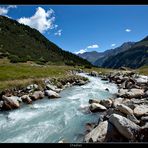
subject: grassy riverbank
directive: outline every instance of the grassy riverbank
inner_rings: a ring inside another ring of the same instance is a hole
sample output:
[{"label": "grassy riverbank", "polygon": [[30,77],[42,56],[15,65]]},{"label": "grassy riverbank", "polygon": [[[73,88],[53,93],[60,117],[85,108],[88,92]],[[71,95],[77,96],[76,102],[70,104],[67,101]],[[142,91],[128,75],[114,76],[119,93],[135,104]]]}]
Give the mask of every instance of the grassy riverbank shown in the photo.
[{"label": "grassy riverbank", "polygon": [[[6,60],[1,60],[0,63],[0,90],[6,89],[7,88],[11,88],[17,86],[25,86],[31,83],[40,83],[41,79],[44,78],[48,77],[53,78],[63,78],[67,77],[69,71],[71,70],[82,69],[87,72],[96,71],[99,73],[100,72],[104,74],[104,73],[108,73],[114,70],[110,69],[98,68],[94,67],[90,69],[82,67],[63,66],[49,65],[38,65],[34,63],[28,62],[30,63],[21,63],[13,64]],[[137,71],[142,74],[148,75],[148,68],[146,67],[144,67],[138,70]]]}]

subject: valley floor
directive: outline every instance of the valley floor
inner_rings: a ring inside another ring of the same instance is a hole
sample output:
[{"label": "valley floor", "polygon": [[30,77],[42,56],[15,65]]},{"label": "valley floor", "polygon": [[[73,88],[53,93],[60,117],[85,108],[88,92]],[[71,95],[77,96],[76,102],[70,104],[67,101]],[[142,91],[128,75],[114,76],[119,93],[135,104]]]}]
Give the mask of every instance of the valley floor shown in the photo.
[{"label": "valley floor", "polygon": [[[109,73],[113,71],[117,71],[117,70],[101,68],[92,67],[91,69],[85,68],[78,66],[72,67],[74,66],[66,66],[58,65],[60,66],[54,65],[38,65],[34,63],[30,62],[26,63],[19,63],[13,64],[6,60],[0,60],[0,91],[4,89],[16,87],[23,87],[34,82],[40,83],[41,79],[44,78],[50,77],[51,78],[63,78],[67,76],[69,71],[74,70],[82,69],[83,71],[88,72],[95,71],[102,74]],[[137,71],[140,74],[148,75],[148,67],[143,67],[141,68],[133,71]]]}]

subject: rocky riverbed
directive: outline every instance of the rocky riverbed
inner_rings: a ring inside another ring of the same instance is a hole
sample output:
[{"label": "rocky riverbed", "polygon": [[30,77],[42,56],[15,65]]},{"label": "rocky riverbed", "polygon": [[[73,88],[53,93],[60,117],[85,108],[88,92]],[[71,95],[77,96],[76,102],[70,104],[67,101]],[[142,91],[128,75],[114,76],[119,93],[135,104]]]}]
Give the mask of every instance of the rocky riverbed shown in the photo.
[{"label": "rocky riverbed", "polygon": [[66,88],[77,85],[80,86],[85,84],[89,82],[90,81],[86,78],[75,74],[77,72],[70,72],[72,73],[68,76],[64,78],[47,78],[42,80],[39,85],[37,84],[31,84],[24,88],[19,88],[7,89],[1,92],[0,95],[0,109],[1,111],[6,110],[10,110],[20,108],[24,103],[27,104],[32,104],[32,102],[37,100],[45,98],[45,96],[49,98],[50,99],[60,98],[60,97],[59,93]]},{"label": "rocky riverbed", "polygon": [[[67,142],[95,142],[147,142],[148,140],[148,77],[139,75],[131,71],[125,71],[112,73],[105,75],[93,71],[87,74],[89,78],[85,78],[86,74],[76,75],[76,74],[84,72],[80,70],[78,71],[72,71],[70,75],[66,78],[43,79],[41,84],[31,84],[21,89],[16,88],[3,91],[0,96],[0,107],[2,114],[1,130],[6,135],[0,134],[1,141],[10,142],[48,142],[51,137],[51,141],[62,143]],[[47,98],[52,100],[61,97],[65,100],[50,102],[49,106],[45,99],[47,108],[38,110],[29,110],[37,108],[36,105],[40,107],[44,104],[38,102],[40,100]],[[33,127],[38,129],[42,119],[46,126],[43,127],[38,131],[46,133],[45,136],[39,134],[34,131]],[[64,89],[73,86],[77,86],[77,85],[82,87],[72,89],[70,93],[69,92],[61,96]],[[84,127],[84,123],[86,123],[85,128],[85,133],[75,139],[74,136],[79,131],[83,131],[82,124]],[[34,104],[33,108],[19,110],[26,104]],[[7,109],[9,112],[8,119],[13,121],[6,121],[3,117]],[[27,131],[23,137],[22,133],[21,131],[25,128],[29,128],[32,132]],[[115,83],[119,91],[113,90]],[[13,130],[16,135],[16,136],[11,137],[11,133]],[[18,110],[18,112],[12,112],[12,118],[11,115],[10,110]],[[14,131],[13,126],[15,127],[18,122],[18,128]],[[26,118],[26,123],[21,119],[23,119],[22,115]],[[54,107],[54,113],[49,111]],[[63,131],[57,128],[62,126]],[[28,140],[28,134],[32,136]],[[49,126],[54,126],[54,130]],[[53,114],[56,114],[53,120]],[[29,115],[33,115],[32,119]],[[46,118],[50,115],[50,119]],[[62,109],[64,113],[61,114]],[[91,123],[91,116],[93,120]],[[19,120],[16,122],[12,120]],[[35,101],[39,104],[34,103]],[[89,79],[91,80],[89,84]],[[26,112],[26,117],[24,112]]]},{"label": "rocky riverbed", "polygon": [[135,73],[131,71],[121,71],[123,72],[119,72],[111,73],[107,75],[100,75],[96,72],[91,72],[89,75],[102,78],[102,80],[117,84],[118,88],[118,93],[117,93],[115,98],[110,98],[106,100],[100,100],[100,101],[91,99],[88,101],[89,105],[88,110],[89,110],[93,113],[101,115],[100,116],[97,123],[87,123],[86,126],[86,134],[84,140],[84,142],[90,143],[88,142],[148,142],[148,76],[142,76]]}]

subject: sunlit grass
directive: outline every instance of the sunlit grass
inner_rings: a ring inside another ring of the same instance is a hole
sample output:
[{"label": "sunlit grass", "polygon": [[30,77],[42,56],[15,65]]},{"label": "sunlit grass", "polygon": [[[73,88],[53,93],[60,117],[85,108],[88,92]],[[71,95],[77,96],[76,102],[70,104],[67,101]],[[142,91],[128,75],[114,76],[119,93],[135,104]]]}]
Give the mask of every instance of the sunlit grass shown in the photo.
[{"label": "sunlit grass", "polygon": [[[2,90],[8,88],[18,87],[22,87],[35,82],[37,83],[41,81],[42,78],[63,78],[67,77],[68,71],[72,70],[81,69],[88,73],[92,71],[96,71],[99,73],[104,74],[112,72],[117,70],[102,68],[98,68],[94,67],[90,69],[89,68],[79,67],[66,66],[48,65],[38,65],[34,63],[30,62],[26,63],[22,63],[12,64],[6,59],[4,60],[0,60],[0,90]],[[142,67],[136,70],[134,71],[136,71],[140,74],[148,75],[148,66],[144,66],[146,67]]]},{"label": "sunlit grass", "polygon": [[138,73],[140,74],[147,75],[148,77],[148,66],[144,66],[138,69],[137,70]]}]

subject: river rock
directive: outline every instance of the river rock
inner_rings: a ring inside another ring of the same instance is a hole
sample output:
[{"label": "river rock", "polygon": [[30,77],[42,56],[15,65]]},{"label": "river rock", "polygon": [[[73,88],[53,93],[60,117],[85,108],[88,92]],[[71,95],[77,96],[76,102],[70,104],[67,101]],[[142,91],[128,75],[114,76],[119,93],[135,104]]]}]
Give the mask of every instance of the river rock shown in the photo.
[{"label": "river rock", "polygon": [[89,74],[92,76],[98,77],[96,76],[98,76],[98,72],[94,71],[93,71]]},{"label": "river rock", "polygon": [[36,91],[32,94],[34,95],[31,95],[31,99],[36,100],[44,98],[44,93],[41,91]]},{"label": "river rock", "polygon": [[55,86],[50,84],[47,84],[46,87],[48,90],[52,90],[58,93],[63,89],[59,89]]},{"label": "river rock", "polygon": [[108,125],[108,121],[103,121],[105,122],[100,122],[98,126],[95,128],[89,133],[85,136],[85,142],[88,142],[86,143],[91,142],[103,142],[105,139],[107,133]]},{"label": "river rock", "polygon": [[136,107],[135,107],[134,111],[134,115],[138,117],[141,116],[146,115],[144,114],[148,113],[148,105],[140,105]]},{"label": "river rock", "polygon": [[108,81],[108,78],[105,76],[101,78],[101,80],[106,81]]},{"label": "river rock", "polygon": [[147,97],[148,97],[148,90],[146,91],[145,92],[144,96]]},{"label": "river rock", "polygon": [[88,82],[86,81],[80,80],[74,85],[80,85],[78,86],[84,85]]},{"label": "river rock", "polygon": [[47,98],[60,98],[60,95],[57,93],[51,90],[45,90],[45,95],[49,97]]},{"label": "river rock", "polygon": [[34,91],[34,90],[38,89],[38,85],[36,84],[30,84],[32,85],[28,85],[26,89],[30,91]]},{"label": "river rock", "polygon": [[118,104],[116,108],[123,113],[127,115],[132,115],[133,114],[133,110],[127,106],[123,104]]},{"label": "river rock", "polygon": [[148,76],[143,76],[141,75],[137,78],[136,79],[137,83],[141,84],[145,84],[148,83]]},{"label": "river rock", "polygon": [[56,88],[56,86],[49,84],[47,84],[46,87],[48,90],[55,90]]},{"label": "river rock", "polygon": [[131,115],[127,115],[127,119],[128,119],[135,123],[135,124],[139,124],[140,122],[132,113]]},{"label": "river rock", "polygon": [[145,122],[147,123],[143,126],[141,128],[138,135],[139,135],[138,138],[140,139],[137,139],[141,142],[147,142],[148,140],[148,122]]},{"label": "river rock", "polygon": [[106,108],[110,108],[112,105],[112,101],[109,99],[105,100],[101,100],[100,103],[102,105],[106,107]]},{"label": "river rock", "polygon": [[116,114],[127,117],[124,115],[126,114],[124,114],[115,108],[109,108],[106,112],[106,117],[110,118],[108,117],[113,114]]},{"label": "river rock", "polygon": [[117,98],[112,100],[113,104],[113,107],[117,107],[117,105],[122,104],[122,103],[124,100],[124,98]]},{"label": "river rock", "polygon": [[104,89],[109,92],[109,89],[108,88]]},{"label": "river rock", "polygon": [[104,106],[98,103],[92,103],[89,108],[91,112],[99,112],[107,110],[108,109]]},{"label": "river rock", "polygon": [[8,110],[11,109],[15,109],[20,107],[19,100],[18,102],[18,97],[15,96],[7,97],[3,95],[2,98],[4,102],[3,107],[3,108],[7,110],[8,108]]},{"label": "river rock", "polygon": [[100,103],[100,100],[90,99],[89,100],[89,104],[96,103]]},{"label": "river rock", "polygon": [[108,127],[106,136],[104,142],[128,142],[128,141],[124,136],[120,134],[114,125],[109,122],[108,123]]},{"label": "river rock", "polygon": [[23,95],[21,98],[23,102],[28,103],[26,104],[31,104],[32,102],[31,97],[30,99],[29,95]]},{"label": "river rock", "polygon": [[148,116],[143,116],[142,115],[141,120],[147,122],[148,120]]},{"label": "river rock", "polygon": [[140,97],[144,96],[144,90],[140,89],[133,88],[133,89],[128,90],[130,89],[120,89],[118,95],[118,96],[126,98],[140,98],[138,97],[142,98]]},{"label": "river rock", "polygon": [[117,129],[123,136],[130,140],[135,141],[136,137],[136,133],[139,131],[140,127],[130,120],[122,116],[116,114],[112,114],[109,119],[109,120]]}]

